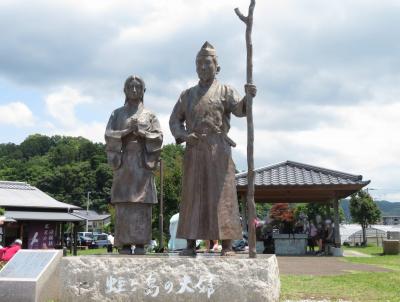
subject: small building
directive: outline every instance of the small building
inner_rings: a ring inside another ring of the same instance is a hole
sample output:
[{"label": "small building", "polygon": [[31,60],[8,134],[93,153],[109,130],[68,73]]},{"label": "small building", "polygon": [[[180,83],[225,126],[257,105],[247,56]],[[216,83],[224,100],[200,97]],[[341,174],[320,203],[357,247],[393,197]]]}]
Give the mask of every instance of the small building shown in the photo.
[{"label": "small building", "polygon": [[400,216],[382,216],[382,224],[385,225],[400,225]]},{"label": "small building", "polygon": [[79,207],[58,201],[35,187],[23,182],[0,181],[0,207],[5,209],[5,218],[0,226],[0,242],[3,246],[11,244],[14,240],[18,238],[22,239],[24,249],[41,249],[62,247],[63,241],[63,234],[62,232],[64,223],[72,223],[76,232],[79,223],[83,223],[83,219],[71,214],[72,211],[80,209]]},{"label": "small building", "polygon": [[92,210],[74,210],[72,214],[85,220],[86,225],[85,228],[86,232],[99,232],[103,231],[105,225],[111,222],[111,215],[109,214],[98,214],[96,211]]}]

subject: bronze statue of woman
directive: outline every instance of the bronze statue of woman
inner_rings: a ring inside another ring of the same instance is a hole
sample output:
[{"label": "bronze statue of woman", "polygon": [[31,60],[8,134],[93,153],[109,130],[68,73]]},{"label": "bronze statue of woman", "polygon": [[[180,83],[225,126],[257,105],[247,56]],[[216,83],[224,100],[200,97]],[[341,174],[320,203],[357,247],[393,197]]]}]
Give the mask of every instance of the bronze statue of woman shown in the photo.
[{"label": "bronze statue of woman", "polygon": [[157,203],[157,194],[155,185],[154,174],[160,155],[163,137],[159,122],[155,115],[143,107],[143,99],[146,88],[144,82],[139,76],[131,76],[125,81],[124,92],[126,97],[124,106],[113,111],[107,125],[105,134],[107,158],[113,170],[113,182],[111,190],[111,202],[115,208],[115,244],[121,254],[131,254],[131,246],[135,244],[135,254],[145,254],[144,246],[151,241],[151,231],[152,205]]}]

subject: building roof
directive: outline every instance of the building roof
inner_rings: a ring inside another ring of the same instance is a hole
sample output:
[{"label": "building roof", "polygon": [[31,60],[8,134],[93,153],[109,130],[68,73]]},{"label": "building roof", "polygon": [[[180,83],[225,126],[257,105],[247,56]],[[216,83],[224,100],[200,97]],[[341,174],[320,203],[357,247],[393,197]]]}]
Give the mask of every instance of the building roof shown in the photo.
[{"label": "building roof", "polygon": [[[323,185],[337,185],[360,184],[368,185],[369,181],[362,181],[362,176],[342,172],[292,161],[287,161],[256,169],[255,172],[255,186],[274,186]],[[244,172],[236,174],[236,182],[238,186],[247,186],[247,172]]]},{"label": "building roof", "polygon": [[86,220],[93,221],[101,221],[106,219],[110,217],[112,215],[108,214],[99,214],[95,211],[91,210],[88,211],[84,210],[74,210],[72,214],[78,217],[82,218]]},{"label": "building roof", "polygon": [[48,221],[71,222],[79,222],[85,220],[69,213],[59,212],[46,212],[24,211],[6,211],[5,215],[7,218],[11,218],[17,221]]},{"label": "building roof", "polygon": [[0,225],[1,225],[5,222],[15,222],[17,221],[13,219],[5,216],[0,216]]},{"label": "building roof", "polygon": [[[347,197],[353,193],[358,191],[363,187],[370,183],[370,181],[363,181],[361,176],[315,166],[291,161],[287,161],[256,169],[255,172],[255,202],[262,202],[328,202],[333,199],[339,199]],[[238,193],[242,195],[247,191],[247,172],[236,173],[236,184]]]},{"label": "building roof", "polygon": [[23,182],[0,181],[0,207],[20,207],[56,209],[80,209],[79,207],[69,204],[57,201],[53,198],[35,187]]}]

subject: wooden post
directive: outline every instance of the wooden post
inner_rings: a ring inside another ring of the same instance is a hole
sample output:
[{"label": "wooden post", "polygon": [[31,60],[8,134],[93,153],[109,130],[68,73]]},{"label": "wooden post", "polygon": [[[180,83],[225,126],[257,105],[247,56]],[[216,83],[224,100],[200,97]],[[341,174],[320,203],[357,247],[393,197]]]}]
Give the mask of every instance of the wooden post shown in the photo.
[{"label": "wooden post", "polygon": [[247,209],[246,196],[245,194],[241,194],[240,196],[240,200],[242,204],[242,229],[244,232],[248,232],[248,228],[247,224],[248,220]]},{"label": "wooden post", "polygon": [[19,230],[19,240],[20,238],[23,242],[23,231],[24,227],[23,226],[23,222],[21,222]]},{"label": "wooden post", "polygon": [[64,227],[65,223],[63,221],[60,225],[60,231],[61,247],[63,248],[65,247],[64,234]]},{"label": "wooden post", "polygon": [[164,160],[160,159],[160,195],[159,214],[159,229],[160,233],[159,238],[159,252],[163,252],[164,251],[163,234],[163,219],[164,207],[163,194],[164,196],[163,190],[163,186],[164,170],[163,161]]},{"label": "wooden post", "polygon": [[68,230],[69,228],[69,235],[68,235],[70,239],[70,244],[69,246],[70,254],[74,253],[73,252],[73,225],[70,221],[69,225]]},{"label": "wooden post", "polygon": [[78,224],[79,223],[75,222],[73,224],[73,255],[76,256],[77,256],[77,232]]},{"label": "wooden post", "polygon": [[336,197],[333,201],[334,209],[334,221],[335,229],[334,227],[335,234],[334,232],[335,241],[335,245],[337,248],[341,247],[340,229],[339,214],[339,202],[337,198]]},{"label": "wooden post", "polygon": [[[247,127],[247,161],[248,165],[247,184],[247,202],[249,218],[248,222],[249,232],[249,258],[256,258],[256,237],[255,228],[256,214],[254,198],[254,130],[252,106],[253,98],[249,93],[246,93],[246,105]],[[253,15],[255,4],[255,0],[251,0],[247,17],[242,14],[238,8],[235,9],[235,12],[242,22],[243,21],[246,25],[246,37],[247,59],[247,84],[253,84],[253,64],[252,60],[253,56],[253,48],[251,36],[253,23]]]}]

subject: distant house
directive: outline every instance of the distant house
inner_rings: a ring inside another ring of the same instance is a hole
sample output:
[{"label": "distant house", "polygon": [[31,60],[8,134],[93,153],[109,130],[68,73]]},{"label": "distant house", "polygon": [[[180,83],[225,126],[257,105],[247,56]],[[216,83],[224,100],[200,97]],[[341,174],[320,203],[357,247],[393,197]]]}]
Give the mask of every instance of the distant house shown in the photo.
[{"label": "distant house", "polygon": [[85,221],[81,218],[71,214],[72,211],[80,209],[79,207],[58,201],[43,192],[37,188],[23,182],[0,181],[0,207],[5,209],[5,218],[3,223],[0,227],[0,244],[4,245],[8,245],[18,238],[22,239],[23,243],[23,248],[34,249],[53,248],[61,246],[63,237],[62,231],[64,223],[73,223],[76,230],[79,224]]},{"label": "distant house", "polygon": [[400,216],[384,216],[383,215],[382,220],[383,225],[400,225]]},{"label": "distant house", "polygon": [[109,223],[111,219],[111,215],[109,214],[99,214],[95,211],[91,210],[88,211],[84,210],[74,210],[72,214],[76,216],[85,220],[86,222],[86,231],[91,232],[101,232],[104,228],[105,225]]}]

